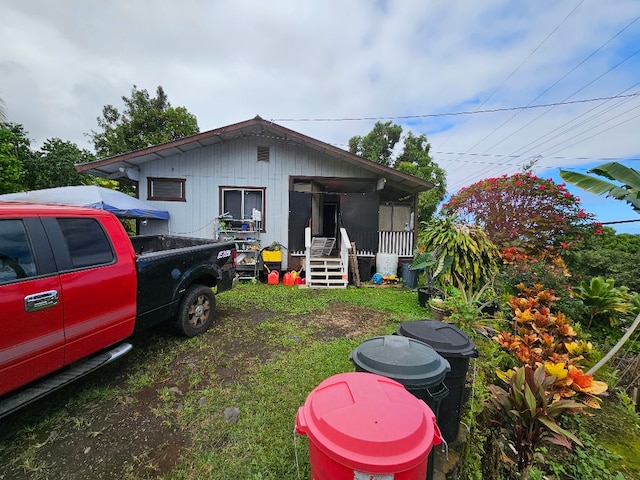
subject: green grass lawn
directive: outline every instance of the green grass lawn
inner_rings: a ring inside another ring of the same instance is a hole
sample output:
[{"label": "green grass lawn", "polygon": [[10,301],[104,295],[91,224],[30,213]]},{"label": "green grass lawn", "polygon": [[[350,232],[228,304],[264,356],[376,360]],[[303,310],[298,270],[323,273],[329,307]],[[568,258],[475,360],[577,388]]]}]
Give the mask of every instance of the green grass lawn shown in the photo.
[{"label": "green grass lawn", "polygon": [[[94,478],[155,479],[309,479],[308,438],[294,434],[295,415],[311,390],[323,380],[337,373],[355,371],[348,354],[368,337],[393,333],[402,322],[429,317],[429,312],[419,306],[415,292],[393,288],[349,288],[345,290],[316,290],[258,284],[245,284],[218,296],[217,324],[203,336],[190,339],[177,338],[161,328],[133,337],[134,350],[130,355],[8,420],[0,434],[0,479]],[[637,426],[626,411],[607,402],[604,411],[584,419],[584,430],[592,435],[578,457],[564,452],[547,452],[544,461],[555,462],[556,470],[570,463],[572,476],[559,473],[545,478],[586,478],[601,479],[640,478],[635,452],[626,459],[630,444],[640,445]],[[465,411],[462,418],[472,429],[463,448],[459,478],[482,479],[481,467],[487,460],[484,441],[487,437],[486,427],[474,423],[481,415],[481,401],[487,395],[486,382],[501,361],[497,343],[480,336],[474,339],[481,354],[471,375],[475,380],[473,411]],[[225,409],[236,407],[239,413],[236,423],[225,418]]]}]

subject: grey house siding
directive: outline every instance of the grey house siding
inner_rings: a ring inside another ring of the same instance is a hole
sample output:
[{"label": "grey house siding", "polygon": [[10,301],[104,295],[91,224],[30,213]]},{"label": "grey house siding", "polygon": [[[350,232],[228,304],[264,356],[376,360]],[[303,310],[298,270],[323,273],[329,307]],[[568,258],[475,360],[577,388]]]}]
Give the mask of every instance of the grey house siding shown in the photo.
[{"label": "grey house siding", "polygon": [[[213,221],[220,213],[219,186],[266,187],[265,194],[266,212],[262,212],[265,231],[260,237],[263,247],[276,240],[286,246],[288,237],[289,185],[290,176],[358,178],[375,178],[372,173],[354,165],[339,161],[318,151],[293,142],[277,141],[267,137],[249,136],[243,138],[155,160],[141,165],[140,199],[148,200],[147,177],[184,178],[186,202],[152,201],[160,208],[168,210],[170,214],[170,233],[205,238],[213,238]],[[268,162],[257,161],[257,146],[269,146],[270,158]],[[152,221],[141,230],[143,234],[167,233]]]}]

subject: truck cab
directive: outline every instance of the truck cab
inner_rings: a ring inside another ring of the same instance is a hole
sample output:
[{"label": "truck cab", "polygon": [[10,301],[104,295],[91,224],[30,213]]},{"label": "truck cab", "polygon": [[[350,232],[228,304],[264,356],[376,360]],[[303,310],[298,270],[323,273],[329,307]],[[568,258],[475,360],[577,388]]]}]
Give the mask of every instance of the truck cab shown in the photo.
[{"label": "truck cab", "polygon": [[136,314],[136,271],[135,256],[130,242],[115,242],[111,239],[128,238],[119,221],[112,215],[98,210],[66,207],[35,207],[23,204],[1,204],[0,209],[0,295],[2,306],[0,315],[0,395],[18,388],[128,337],[134,329]]}]

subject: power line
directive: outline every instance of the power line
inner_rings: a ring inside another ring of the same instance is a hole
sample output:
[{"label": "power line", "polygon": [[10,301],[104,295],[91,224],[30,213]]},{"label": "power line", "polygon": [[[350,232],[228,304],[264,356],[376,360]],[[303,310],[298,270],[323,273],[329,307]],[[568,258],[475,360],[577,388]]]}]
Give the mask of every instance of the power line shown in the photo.
[{"label": "power line", "polygon": [[[528,107],[536,100],[549,91],[590,59],[640,19],[640,17],[636,17],[624,27],[603,44],[591,53],[575,66],[540,94],[533,99],[527,106]],[[579,89],[558,104],[561,104],[573,97],[622,64],[639,53],[640,50],[633,53],[623,60]],[[555,106],[550,107],[536,117],[515,131],[509,134],[490,147],[485,149],[485,153],[504,142],[551,111]],[[505,126],[518,115],[526,109],[519,109],[509,118],[470,148],[464,153],[466,154],[482,143]],[[544,145],[546,142],[542,140],[544,136],[528,144],[527,147],[536,142],[540,146]],[[490,174],[501,166],[497,164],[487,172],[483,173]],[[561,23],[558,27],[580,6],[579,4]],[[513,153],[524,150],[522,146]],[[524,153],[533,150],[533,148],[525,149]],[[464,179],[471,178],[475,175],[469,175]],[[575,119],[570,122],[564,124],[567,125],[575,121]],[[547,134],[547,135],[558,132],[556,131]],[[556,135],[552,138],[556,138],[560,135]]]},{"label": "power line", "polygon": [[587,99],[521,106],[471,111],[449,112],[443,113],[396,116],[360,117],[322,118],[275,118],[269,121],[274,122],[333,122],[387,120],[397,120],[427,118],[470,115],[490,113],[494,113],[541,108],[546,108],[567,105],[580,104],[640,96],[640,92],[630,94],[593,98]]},{"label": "power line", "polygon": [[[523,66],[547,41],[560,27],[585,1],[581,0],[573,9],[569,14],[565,16],[562,20],[529,54],[501,83],[478,107],[476,110],[478,110],[490,100]],[[440,144],[440,148],[454,135],[453,130],[450,135]]]},{"label": "power line", "polygon": [[[632,99],[623,99],[614,105],[610,105],[606,109],[596,112],[609,102],[602,104],[596,106],[567,122],[559,128],[564,128],[564,130],[559,130],[555,128],[552,130],[514,151],[513,154],[518,154],[522,155],[539,148],[547,142],[557,138],[574,130],[583,126],[598,116],[608,113]],[[635,88],[640,85],[640,82],[619,93],[622,94]],[[590,114],[592,114],[579,123],[572,126],[571,124]]]},{"label": "power line", "polygon": [[[606,161],[610,162],[619,161],[640,161],[640,158],[630,158],[608,157],[578,157],[556,156],[543,156],[547,159],[567,160],[596,161]],[[502,154],[476,153],[468,153],[465,155],[481,157],[492,157],[518,159],[529,159],[529,157],[524,155]],[[461,152],[451,152],[435,151],[431,153],[442,155],[461,155]]]},{"label": "power line", "polygon": [[617,221],[599,222],[603,225],[619,224],[628,223],[639,222],[640,220],[640,219],[637,219],[633,220],[621,220]]},{"label": "power line", "polygon": [[[640,19],[640,17],[637,17],[616,34],[586,57],[565,74],[561,77],[532,100],[532,102],[540,98],[581,66],[632,25]],[[640,50],[638,50],[585,85],[564,99],[562,101],[567,101],[578,93],[594,83],[601,78],[606,75],[625,62],[639,53]],[[545,111],[538,116],[504,138],[486,149],[485,151],[489,151],[510,138],[551,111],[552,108]],[[485,139],[492,135],[506,124],[522,111],[522,109],[508,119],[501,125],[488,135]]]}]

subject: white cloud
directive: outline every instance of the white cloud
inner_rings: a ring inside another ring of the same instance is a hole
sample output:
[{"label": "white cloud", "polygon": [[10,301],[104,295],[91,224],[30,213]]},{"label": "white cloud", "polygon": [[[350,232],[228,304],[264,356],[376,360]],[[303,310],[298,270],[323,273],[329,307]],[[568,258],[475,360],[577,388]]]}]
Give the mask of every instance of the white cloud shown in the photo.
[{"label": "white cloud", "polygon": [[[201,1],[66,0],[61,2],[0,0],[3,19],[0,28],[0,96],[4,99],[10,120],[24,125],[37,146],[55,136],[91,148],[84,134],[98,127],[96,121],[106,103],[121,106],[120,96],[128,96],[134,84],[153,93],[162,84],[173,106],[183,106],[196,115],[202,131],[260,115],[266,118],[349,118],[401,116],[494,109],[636,93],[640,56],[635,54],[640,36],[640,21],[621,31],[640,14],[640,4],[635,0],[555,2],[512,2],[507,0],[367,1]],[[428,134],[435,159],[446,169],[452,191],[487,175],[513,172],[530,159],[541,155],[540,170],[582,164],[589,159],[639,157],[640,98],[634,97],[616,109],[605,110],[616,102],[575,104],[546,109],[415,119],[396,119],[405,129]],[[350,136],[368,133],[374,120],[335,122],[287,122],[283,125],[331,143],[346,145]]]}]

